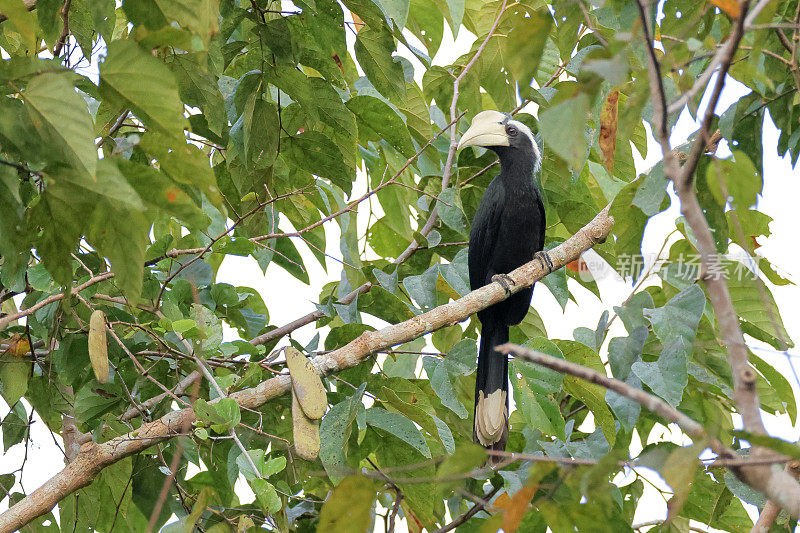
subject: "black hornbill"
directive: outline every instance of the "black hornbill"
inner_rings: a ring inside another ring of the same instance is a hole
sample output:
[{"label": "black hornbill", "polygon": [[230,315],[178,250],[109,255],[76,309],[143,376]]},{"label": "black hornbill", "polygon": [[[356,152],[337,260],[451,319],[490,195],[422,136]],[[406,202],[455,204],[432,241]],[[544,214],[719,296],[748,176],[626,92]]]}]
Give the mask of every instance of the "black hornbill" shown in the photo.
[{"label": "black hornbill", "polygon": [[[471,290],[477,289],[492,282],[498,282],[508,291],[512,282],[506,274],[537,256],[547,267],[552,267],[546,254],[542,253],[545,233],[545,211],[535,177],[541,165],[540,151],[529,128],[509,115],[495,111],[484,111],[477,114],[458,144],[458,149],[468,146],[482,146],[490,149],[498,155],[502,170],[487,187],[472,223],[469,242],[469,271]],[[517,292],[506,299],[479,312],[478,317],[482,325],[475,393],[474,424],[474,440],[489,449],[504,451],[508,435],[508,356],[495,351],[495,347],[509,341],[509,327],[521,322],[529,309],[533,288],[527,288]]]}]

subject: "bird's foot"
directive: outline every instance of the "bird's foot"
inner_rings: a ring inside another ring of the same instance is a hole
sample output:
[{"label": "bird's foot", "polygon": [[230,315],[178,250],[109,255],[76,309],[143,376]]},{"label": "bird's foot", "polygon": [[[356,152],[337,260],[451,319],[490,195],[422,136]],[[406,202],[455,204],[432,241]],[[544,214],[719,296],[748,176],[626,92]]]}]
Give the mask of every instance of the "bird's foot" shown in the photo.
[{"label": "bird's foot", "polygon": [[543,251],[535,252],[534,258],[538,260],[543,269],[547,269],[548,273],[552,273],[554,269],[554,266],[547,252]]},{"label": "bird's foot", "polygon": [[506,274],[496,274],[492,276],[491,280],[501,285],[505,291],[507,296],[511,294],[511,285],[517,285],[512,278]]}]

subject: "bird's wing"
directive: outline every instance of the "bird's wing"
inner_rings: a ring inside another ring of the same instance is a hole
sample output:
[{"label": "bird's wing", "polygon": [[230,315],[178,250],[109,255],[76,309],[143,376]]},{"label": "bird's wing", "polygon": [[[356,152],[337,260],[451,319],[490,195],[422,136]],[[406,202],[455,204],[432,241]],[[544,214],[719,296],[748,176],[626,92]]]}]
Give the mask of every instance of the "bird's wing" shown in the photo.
[{"label": "bird's wing", "polygon": [[540,193],[537,197],[537,207],[540,213],[539,220],[540,222],[538,226],[539,232],[539,238],[537,247],[537,251],[544,249],[546,226],[547,228],[546,220],[545,209]]},{"label": "bird's wing", "polygon": [[494,272],[490,272],[491,266],[491,261],[497,242],[498,233],[501,226],[501,218],[504,201],[504,191],[501,185],[495,180],[488,186],[473,220],[470,234],[468,263],[471,289],[474,290],[487,284]]}]

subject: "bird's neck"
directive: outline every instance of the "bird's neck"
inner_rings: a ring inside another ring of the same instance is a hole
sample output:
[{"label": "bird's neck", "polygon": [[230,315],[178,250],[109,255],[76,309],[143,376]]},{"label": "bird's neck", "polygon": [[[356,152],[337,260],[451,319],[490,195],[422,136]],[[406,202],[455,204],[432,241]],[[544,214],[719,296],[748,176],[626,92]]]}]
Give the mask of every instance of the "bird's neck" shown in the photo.
[{"label": "bird's neck", "polygon": [[506,184],[519,187],[520,186],[535,185],[535,174],[537,170],[536,160],[533,154],[529,152],[513,148],[503,147],[493,147],[493,150],[498,154],[501,166],[501,175],[503,180]]}]

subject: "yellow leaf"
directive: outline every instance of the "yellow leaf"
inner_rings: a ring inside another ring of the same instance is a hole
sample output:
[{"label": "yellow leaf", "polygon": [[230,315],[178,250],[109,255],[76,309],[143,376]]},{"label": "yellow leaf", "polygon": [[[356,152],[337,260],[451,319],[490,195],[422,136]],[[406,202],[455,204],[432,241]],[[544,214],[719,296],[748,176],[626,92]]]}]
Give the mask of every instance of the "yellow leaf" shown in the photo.
[{"label": "yellow leaf", "polygon": [[23,337],[19,334],[15,332],[7,341],[7,347],[2,353],[8,353],[17,357],[21,357],[27,354],[30,350],[30,345],[27,339]]},{"label": "yellow leaf", "polygon": [[309,419],[301,407],[294,391],[292,391],[293,440],[296,453],[302,458],[309,461],[313,461],[317,459],[320,449],[319,421]]},{"label": "yellow leaf", "polygon": [[710,4],[711,3],[725,12],[732,18],[738,18],[740,15],[740,7],[739,3],[735,0],[709,0]]},{"label": "yellow leaf", "polygon": [[13,354],[18,357],[21,357],[29,353],[30,349],[30,345],[27,338],[22,338],[15,343],[13,350]]},{"label": "yellow leaf", "polygon": [[88,348],[90,359],[94,373],[98,382],[103,383],[107,382],[109,375],[109,368],[107,350],[107,344],[105,314],[101,310],[96,310],[91,314],[90,321],[88,339]]},{"label": "yellow leaf", "polygon": [[327,397],[326,392],[319,376],[308,358],[294,348],[288,346],[285,350],[288,368],[292,379],[292,386],[300,405],[308,418],[315,420],[321,419],[327,407]]},{"label": "yellow leaf", "polygon": [[516,531],[528,510],[528,505],[536,493],[537,486],[524,486],[510,498],[505,493],[498,497],[494,503],[495,507],[503,509],[503,530],[507,533],[512,533]]},{"label": "yellow leaf", "polygon": [[605,165],[610,174],[613,174],[614,158],[616,146],[618,114],[618,102],[619,92],[615,89],[609,94],[604,103],[601,111],[600,122],[601,123],[599,141],[599,145],[604,157]]}]

